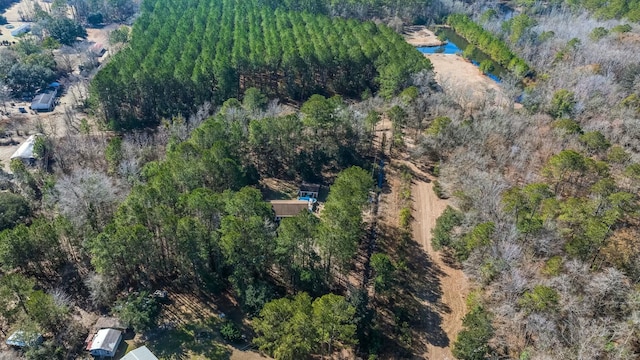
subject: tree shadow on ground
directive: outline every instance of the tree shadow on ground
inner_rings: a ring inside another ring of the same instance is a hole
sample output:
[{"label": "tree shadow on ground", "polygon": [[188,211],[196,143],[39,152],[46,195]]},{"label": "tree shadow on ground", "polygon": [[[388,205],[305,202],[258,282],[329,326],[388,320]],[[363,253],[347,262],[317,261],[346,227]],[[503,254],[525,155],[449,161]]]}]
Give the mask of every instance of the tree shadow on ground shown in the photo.
[{"label": "tree shadow on ground", "polygon": [[374,300],[378,313],[379,319],[386,329],[384,333],[389,335],[389,339],[385,340],[386,344],[394,344],[384,353],[393,352],[391,357],[398,356],[407,357],[410,353],[414,356],[424,354],[427,350],[427,345],[431,344],[438,347],[445,347],[450,345],[450,340],[442,328],[442,314],[448,313],[452,310],[442,302],[442,292],[440,278],[444,273],[432,260],[419,244],[412,240],[408,234],[393,226],[379,225],[380,240],[378,244],[380,251],[389,254],[396,265],[397,269],[394,283],[390,290],[383,294],[378,294]]},{"label": "tree shadow on ground", "polygon": [[146,344],[158,358],[177,360],[188,359],[194,355],[199,355],[209,359],[229,359],[231,354],[229,349],[224,345],[217,335],[217,328],[213,327],[204,323],[192,323],[175,328],[159,328],[146,334],[147,339]]},{"label": "tree shadow on ground", "polygon": [[[254,335],[253,331],[242,321],[245,316],[231,295],[225,292],[216,296],[195,289],[187,293],[184,288],[182,292],[170,293],[171,304],[163,308],[159,327],[146,333],[146,343],[149,347],[159,358],[175,360],[189,359],[195,355],[209,359],[229,359],[231,355],[230,345],[242,350],[248,346]],[[220,328],[226,322],[232,322],[238,327],[247,340],[237,343],[229,344],[221,337]]]}]

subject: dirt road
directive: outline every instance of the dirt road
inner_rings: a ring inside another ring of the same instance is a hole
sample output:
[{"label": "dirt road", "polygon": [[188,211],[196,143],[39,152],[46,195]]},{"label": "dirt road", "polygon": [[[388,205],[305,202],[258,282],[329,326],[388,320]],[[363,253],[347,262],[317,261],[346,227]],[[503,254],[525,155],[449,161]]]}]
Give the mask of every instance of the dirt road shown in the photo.
[{"label": "dirt road", "polygon": [[431,244],[431,231],[435,226],[436,220],[448,205],[447,201],[438,198],[433,191],[431,182],[425,181],[429,176],[411,163],[403,161],[402,163],[410,167],[413,172],[417,175],[412,187],[413,211],[413,232],[414,240],[421,244],[430,257],[434,271],[441,274],[440,281],[442,296],[441,301],[443,306],[439,308],[447,310],[439,312],[442,318],[441,327],[448,337],[448,346],[438,346],[432,343],[428,343],[425,358],[442,360],[454,358],[451,352],[451,346],[462,327],[462,319],[466,312],[465,300],[469,289],[468,279],[460,269],[452,268],[443,261],[441,253],[434,250]]}]

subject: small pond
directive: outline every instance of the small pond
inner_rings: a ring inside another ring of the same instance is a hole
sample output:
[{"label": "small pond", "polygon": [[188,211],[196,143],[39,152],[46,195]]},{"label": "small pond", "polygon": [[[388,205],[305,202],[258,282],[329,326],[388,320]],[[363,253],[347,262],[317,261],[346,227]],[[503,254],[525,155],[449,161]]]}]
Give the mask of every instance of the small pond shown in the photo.
[{"label": "small pond", "polygon": [[[438,30],[440,36],[445,38],[447,42],[446,45],[430,47],[422,47],[416,48],[421,52],[425,54],[458,54],[463,52],[469,44],[466,40],[457,34],[453,30],[446,28],[442,28]],[[494,61],[487,55],[478,49],[476,48],[474,55],[471,59],[471,61],[475,66],[479,66],[480,63],[485,60],[492,60],[495,69],[490,73],[486,75],[497,82],[500,82],[502,77],[508,74],[508,70]]]}]

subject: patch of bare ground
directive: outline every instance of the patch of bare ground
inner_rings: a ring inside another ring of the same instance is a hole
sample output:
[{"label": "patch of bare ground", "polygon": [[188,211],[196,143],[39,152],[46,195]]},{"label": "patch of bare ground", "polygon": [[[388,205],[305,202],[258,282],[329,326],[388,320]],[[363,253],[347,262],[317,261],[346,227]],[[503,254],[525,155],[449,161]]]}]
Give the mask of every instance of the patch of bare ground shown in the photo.
[{"label": "patch of bare ground", "polygon": [[260,188],[262,193],[265,200],[283,200],[294,199],[297,195],[299,184],[292,181],[288,181],[280,179],[274,178],[262,178],[260,181]]},{"label": "patch of bare ground", "polygon": [[438,38],[433,31],[429,30],[426,26],[417,26],[408,26],[404,27],[403,34],[406,42],[413,46],[418,47],[424,47],[439,46],[447,43],[439,39]]},{"label": "patch of bare ground", "polygon": [[[222,293],[216,296],[211,296],[197,292],[169,292],[169,304],[165,304],[159,317],[159,328],[147,334],[144,339],[139,335],[131,342],[136,346],[147,345],[161,358],[199,360],[213,358],[220,359],[247,360],[270,359],[255,351],[250,342],[254,334],[235,300],[228,293]],[[219,332],[220,327],[224,321],[231,321],[240,327],[240,331],[247,339],[234,344],[230,344],[223,340]]]},{"label": "patch of bare ground", "polygon": [[87,41],[91,43],[97,44],[101,44],[106,47],[110,46],[109,45],[109,36],[110,32],[119,28],[124,25],[116,24],[110,24],[103,27],[97,28],[86,28],[87,34]]},{"label": "patch of bare ground", "polygon": [[628,33],[617,34],[617,39],[621,42],[629,44],[634,45],[640,44],[640,35],[639,33],[631,32],[626,32]]},{"label": "patch of bare ground", "polygon": [[494,105],[504,107],[513,106],[520,109],[521,104],[515,104],[506,97],[500,85],[490,78],[485,75],[473,64],[460,56],[452,54],[424,54],[431,62],[434,68],[435,75],[436,80],[448,95],[452,96],[455,101],[465,108],[474,108],[478,107],[487,101]]},{"label": "patch of bare ground", "polygon": [[[387,185],[384,190],[385,195],[380,202],[379,230],[380,234],[377,250],[390,255],[398,268],[397,282],[394,286],[392,294],[376,296],[374,300],[380,318],[387,329],[388,337],[384,342],[394,352],[381,354],[385,360],[410,355],[414,358],[433,359],[454,359],[451,351],[451,347],[462,327],[462,319],[466,313],[465,299],[469,290],[468,280],[460,268],[451,265],[446,255],[433,249],[431,245],[431,231],[435,226],[435,221],[448,205],[448,201],[437,198],[432,188],[431,177],[422,167],[403,159],[392,159],[386,171]],[[410,238],[403,240],[404,235],[398,221],[402,207],[406,206],[402,199],[403,187],[401,177],[403,171],[412,174],[410,204],[412,212],[412,222]],[[398,333],[397,329],[403,326],[403,322],[407,323],[412,330],[408,333]],[[410,333],[411,339],[406,338]]]},{"label": "patch of bare ground", "polygon": [[436,81],[442,86],[445,91],[450,93],[455,92],[461,105],[469,106],[473,102],[480,100],[489,92],[498,93],[500,90],[498,85],[493,81],[482,74],[480,70],[471,63],[458,55],[450,54],[424,54],[431,62],[434,68]]},{"label": "patch of bare ground", "polygon": [[272,359],[259,353],[253,351],[247,350],[241,350],[236,348],[232,348],[231,352],[232,351],[229,359],[232,360],[255,360]]},{"label": "patch of bare ground", "polygon": [[403,197],[402,193],[408,184],[404,184],[401,178],[402,169],[393,161],[384,168],[386,181],[379,206],[378,240],[375,252],[387,253],[395,264],[397,269],[394,283],[390,291],[373,295],[373,302],[376,312],[376,320],[381,328],[383,344],[380,355],[380,359],[413,358],[424,358],[427,353],[431,359],[430,347],[434,346],[447,347],[450,342],[443,330],[443,319],[440,313],[448,311],[442,302],[443,290],[440,279],[443,273],[434,263],[431,257],[422,248],[420,244],[412,239],[412,234],[401,228],[399,222],[401,209],[409,204]]}]

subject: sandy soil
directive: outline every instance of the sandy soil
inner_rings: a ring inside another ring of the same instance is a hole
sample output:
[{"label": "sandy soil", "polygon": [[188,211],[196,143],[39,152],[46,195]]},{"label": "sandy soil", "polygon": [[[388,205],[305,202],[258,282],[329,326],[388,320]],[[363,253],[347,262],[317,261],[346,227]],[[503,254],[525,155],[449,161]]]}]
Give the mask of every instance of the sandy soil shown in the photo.
[{"label": "sandy soil", "polygon": [[[119,28],[124,25],[118,24],[112,24],[99,28],[87,28],[86,30],[88,35],[86,40],[91,45],[98,43],[103,45],[108,52],[111,47],[109,41],[109,36],[110,32]],[[109,56],[109,54],[104,54],[103,59]]]},{"label": "sandy soil", "polygon": [[45,2],[41,0],[23,0],[14,4],[10,7],[6,9],[5,13],[3,14],[7,19],[9,23],[18,22],[22,22],[30,19],[33,14],[34,6],[36,3],[47,12],[50,8],[51,4]]},{"label": "sandy soil", "polygon": [[243,351],[235,348],[232,348],[232,352],[230,358],[230,360],[259,360],[270,359],[272,358],[265,357],[258,353],[248,350]]},{"label": "sandy soil", "polygon": [[418,47],[439,46],[445,43],[438,39],[436,35],[432,31],[428,29],[424,26],[406,26],[403,32],[403,35],[408,43],[413,46]]},{"label": "sandy soil", "polygon": [[448,93],[461,105],[468,108],[476,107],[482,103],[487,102],[501,106],[508,106],[512,103],[504,97],[501,87],[494,81],[485,75],[474,65],[458,55],[448,54],[427,54],[426,57],[432,62],[436,76],[436,80],[444,89]]},{"label": "sandy soil", "polygon": [[[420,243],[433,261],[433,265],[438,268],[443,275],[440,278],[442,294],[442,302],[449,311],[441,311],[442,322],[441,326],[449,340],[449,345],[443,348],[428,342],[425,357],[431,359],[454,359],[451,350],[451,346],[462,327],[462,319],[466,313],[465,299],[468,293],[469,286],[468,281],[462,270],[450,267],[442,260],[442,254],[434,250],[431,244],[431,231],[435,226],[435,221],[447,206],[447,202],[436,197],[432,189],[432,184],[421,180],[416,180],[412,188],[412,194],[414,202],[413,215],[414,219],[413,226],[414,239]],[[416,171],[415,166],[410,166]]]},{"label": "sandy soil", "polygon": [[[427,317],[421,320],[426,323],[425,331],[433,334],[418,334],[415,339],[414,351],[419,352],[424,351],[421,358],[444,360],[445,359],[454,359],[450,348],[462,326],[462,319],[466,313],[465,299],[468,293],[469,286],[467,278],[461,270],[448,266],[442,258],[442,254],[434,250],[431,244],[431,231],[435,226],[435,221],[448,205],[448,201],[437,198],[432,189],[432,176],[411,161],[406,154],[398,154],[393,156],[389,165],[388,181],[391,189],[396,189],[381,197],[380,208],[380,222],[387,225],[397,226],[397,221],[400,208],[400,203],[398,190],[400,180],[397,175],[392,175],[391,169],[404,165],[408,166],[414,176],[412,191],[413,240],[420,244],[427,256],[422,260],[428,268],[425,273],[417,273],[416,277],[433,287],[437,295],[433,299],[422,298],[421,303],[427,309],[423,315],[435,311],[441,320],[433,321],[436,317]],[[384,152],[388,154],[392,136],[391,122],[384,116],[376,127],[376,147],[380,148],[382,136],[386,137]],[[443,331],[447,339],[444,342],[440,335]]]}]

